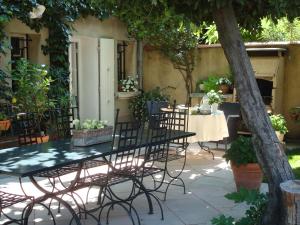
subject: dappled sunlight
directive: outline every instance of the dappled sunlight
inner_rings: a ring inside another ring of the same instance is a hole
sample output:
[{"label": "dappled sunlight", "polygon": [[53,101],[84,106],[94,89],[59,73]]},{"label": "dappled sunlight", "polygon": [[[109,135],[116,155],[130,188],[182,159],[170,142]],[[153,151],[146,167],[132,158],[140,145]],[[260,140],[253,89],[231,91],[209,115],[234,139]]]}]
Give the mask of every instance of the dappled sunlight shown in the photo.
[{"label": "dappled sunlight", "polygon": [[189,178],[189,179],[194,180],[199,177],[204,175],[200,174],[191,174]]}]

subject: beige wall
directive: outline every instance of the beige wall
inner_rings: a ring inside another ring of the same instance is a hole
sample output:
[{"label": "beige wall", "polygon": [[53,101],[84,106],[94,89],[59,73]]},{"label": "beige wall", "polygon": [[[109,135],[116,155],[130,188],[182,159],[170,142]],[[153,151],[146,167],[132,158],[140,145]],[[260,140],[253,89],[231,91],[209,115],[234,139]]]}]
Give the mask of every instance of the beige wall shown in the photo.
[{"label": "beige wall", "polygon": [[[23,35],[28,34],[30,40],[32,41],[29,41],[29,60],[34,63],[45,64],[49,65],[49,57],[43,54],[42,49],[41,51],[41,46],[46,44],[46,38],[48,38],[48,29],[44,28],[38,33],[31,29],[27,25],[16,19],[14,19],[8,23],[5,28],[5,32],[7,33],[9,38],[10,37],[16,35]],[[1,55],[0,60],[0,64],[1,68],[7,69],[6,68],[11,59],[11,56],[9,48],[6,55]]]},{"label": "beige wall", "polygon": [[[172,64],[166,57],[162,55],[158,50],[145,50],[144,57],[144,88],[146,91],[152,89],[157,86],[164,88],[170,86],[176,89],[168,89],[168,93],[171,97],[172,101],[174,98],[179,103],[185,103],[185,98],[186,94],[185,90],[184,81],[179,71],[174,69]],[[197,50],[197,53],[195,59],[196,62],[193,74],[194,88],[195,90],[195,84],[198,79],[202,79],[206,78],[211,75],[215,75],[219,76],[223,75],[229,71],[229,67],[222,48],[202,48]]]},{"label": "beige wall", "polygon": [[289,109],[296,106],[300,106],[300,44],[289,44],[288,47],[288,52],[285,58],[285,67],[284,86],[283,105],[284,115],[288,120],[289,137],[294,138],[300,139],[300,123],[296,123],[289,118]]},{"label": "beige wall", "polygon": [[[184,82],[179,72],[175,70],[169,60],[167,59],[156,50],[146,49],[144,56],[144,89],[149,90],[157,86],[163,88],[169,86],[175,87],[177,89],[169,91],[172,99],[176,99],[180,103],[184,103],[185,99],[185,91]],[[295,138],[300,138],[300,124],[296,124],[289,119],[288,111],[291,107],[300,106],[300,48],[300,44],[291,44],[283,46],[289,50],[286,54],[284,62],[284,73],[282,109],[283,114],[288,122],[288,128],[289,130],[288,137]],[[198,79],[206,78],[210,75],[225,75],[229,70],[229,66],[224,54],[223,49],[219,46],[214,47],[200,47],[196,56],[196,63],[193,75],[194,85]]]}]

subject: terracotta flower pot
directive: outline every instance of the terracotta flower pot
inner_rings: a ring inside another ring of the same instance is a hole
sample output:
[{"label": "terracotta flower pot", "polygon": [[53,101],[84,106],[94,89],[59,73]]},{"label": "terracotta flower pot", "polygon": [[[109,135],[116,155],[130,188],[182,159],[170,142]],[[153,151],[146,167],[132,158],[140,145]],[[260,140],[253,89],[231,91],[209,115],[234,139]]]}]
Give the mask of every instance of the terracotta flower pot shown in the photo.
[{"label": "terracotta flower pot", "polygon": [[223,94],[225,94],[229,93],[230,88],[229,85],[225,84],[223,84],[219,86],[219,90],[221,90]]},{"label": "terracotta flower pot", "polygon": [[231,166],[233,173],[236,185],[237,190],[238,192],[241,187],[248,189],[259,189],[263,178],[263,174],[259,165],[260,164],[255,163],[251,163],[244,165],[240,165],[238,166],[232,162],[231,161]]},{"label": "terracotta flower pot", "polygon": [[49,141],[49,137],[50,136],[47,135],[43,136],[37,137],[37,142],[38,144],[43,143],[47,143]]},{"label": "terracotta flower pot", "polygon": [[9,129],[11,125],[11,121],[9,120],[4,120],[0,121],[0,131],[5,131]]}]

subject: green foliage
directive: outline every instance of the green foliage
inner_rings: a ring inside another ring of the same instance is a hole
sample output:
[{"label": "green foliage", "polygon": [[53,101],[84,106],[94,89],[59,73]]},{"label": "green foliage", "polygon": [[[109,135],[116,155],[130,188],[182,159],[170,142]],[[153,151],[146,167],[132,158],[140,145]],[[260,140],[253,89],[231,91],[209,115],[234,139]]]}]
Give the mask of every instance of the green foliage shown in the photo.
[{"label": "green foliage", "polygon": [[232,83],[230,79],[226,77],[220,77],[218,81],[217,80],[217,85],[223,85],[224,84],[230,86],[232,85]]},{"label": "green foliage", "polygon": [[3,102],[3,100],[6,102],[11,102],[12,92],[12,91],[7,80],[9,77],[4,71],[0,69],[0,98]]},{"label": "green foliage", "polygon": [[[13,18],[19,19],[37,32],[43,27],[49,28],[49,36],[46,42],[47,44],[42,47],[44,54],[49,54],[51,67],[61,71],[59,76],[53,76],[54,81],[51,85],[51,96],[55,97],[56,101],[59,102],[61,98],[65,98],[69,95],[68,90],[68,82],[64,82],[68,79],[69,73],[69,68],[68,53],[69,39],[72,29],[71,24],[81,16],[92,15],[100,19],[107,18],[111,13],[111,9],[109,7],[109,0],[100,1],[104,4],[92,5],[90,0],[89,1],[83,0],[66,0],[62,1],[58,0],[45,1],[47,0],[39,1],[39,4],[43,4],[46,8],[42,18],[33,20],[29,18],[29,12],[36,6],[37,2],[34,0],[20,1],[0,0],[0,53],[4,53],[8,49],[7,38],[4,29],[5,25]],[[63,76],[63,82],[61,82],[61,76]],[[56,71],[54,75],[58,75]]]},{"label": "green foliage", "polygon": [[222,98],[220,94],[217,92],[213,90],[211,90],[211,91],[207,93],[208,101],[209,105],[211,105],[215,103],[218,104],[222,102]]},{"label": "green foliage", "polygon": [[275,131],[279,131],[282,134],[286,134],[288,131],[286,121],[284,117],[280,114],[276,114],[278,115],[271,115],[270,118],[272,125]]},{"label": "green foliage", "polygon": [[232,200],[236,203],[239,203],[246,202],[246,204],[250,206],[248,210],[246,210],[245,215],[245,216],[240,219],[235,220],[233,217],[227,217],[223,215],[222,215],[216,218],[213,218],[211,222],[212,222],[213,225],[257,225],[261,224],[261,220],[264,213],[265,212],[268,199],[266,195],[261,193],[258,192],[260,191],[254,190],[249,190],[242,188],[241,188],[239,192],[236,192],[225,195],[226,199]]},{"label": "green foliage", "polygon": [[6,120],[8,118],[7,115],[2,112],[0,112],[0,121]]},{"label": "green foliage", "polygon": [[84,120],[81,124],[80,120],[76,119],[73,122],[74,126],[76,130],[80,130],[84,129],[86,130],[97,129],[101,129],[106,127],[107,125],[107,121],[98,120],[94,120],[88,119]]},{"label": "green foliage", "polygon": [[139,95],[131,100],[130,99],[129,105],[129,109],[134,117],[135,119],[144,121],[148,119],[147,102],[148,101],[168,101],[169,97],[163,93],[163,91],[158,87],[154,89],[146,92],[143,92]]},{"label": "green foliage", "polygon": [[205,80],[203,81],[204,87],[204,92],[207,93],[211,91],[212,90],[216,92],[219,90],[219,87],[217,83],[219,79],[219,77],[215,76],[210,76]]},{"label": "green foliage", "polygon": [[262,31],[261,32],[260,39],[264,41],[299,41],[300,39],[300,19],[298,18],[293,19],[295,20],[289,21],[287,17],[284,17],[279,19],[275,22],[271,19],[269,18],[265,18],[261,20]]},{"label": "green foliage", "polygon": [[225,153],[223,157],[224,158],[225,158],[227,162],[230,161],[234,162],[237,165],[241,165],[249,163],[257,163],[257,160],[256,155],[254,151],[252,141],[250,137],[239,136],[237,139],[232,142],[230,147]]},{"label": "green foliage", "polygon": [[300,148],[296,148],[294,149],[289,149],[286,152],[288,159],[289,163],[291,166],[296,179],[300,179]]},{"label": "green foliage", "polygon": [[48,97],[49,86],[52,81],[48,74],[45,65],[34,64],[29,62],[25,59],[21,59],[16,61],[15,68],[11,71],[12,78],[16,83],[16,90],[13,94],[17,105],[21,111],[26,112],[35,112],[41,117],[46,110],[48,110],[50,105],[51,105],[51,101]]}]

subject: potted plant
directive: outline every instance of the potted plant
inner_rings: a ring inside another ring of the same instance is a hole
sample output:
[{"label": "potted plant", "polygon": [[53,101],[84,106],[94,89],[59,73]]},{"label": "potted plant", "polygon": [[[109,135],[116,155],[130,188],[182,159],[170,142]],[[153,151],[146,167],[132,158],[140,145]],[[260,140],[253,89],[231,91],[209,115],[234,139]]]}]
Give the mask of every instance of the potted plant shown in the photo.
[{"label": "potted plant", "polygon": [[211,104],[211,113],[216,113],[218,108],[218,105],[222,102],[222,98],[220,94],[218,94],[220,93],[213,90],[211,90],[211,91],[207,93],[208,103],[210,106]]},{"label": "potted plant", "polygon": [[127,76],[127,78],[119,81],[118,90],[118,96],[121,98],[127,98],[135,96],[139,94],[138,89],[138,82],[136,78],[136,77],[131,76]]},{"label": "potted plant", "polygon": [[36,130],[40,132],[41,138],[37,138],[44,142],[48,140],[49,136],[42,139],[42,137],[47,136],[46,133],[45,112],[50,109],[53,104],[52,100],[48,96],[50,85],[52,81],[51,77],[48,74],[47,68],[45,65],[33,64],[22,58],[16,62],[15,67],[11,72],[13,81],[15,82],[15,89],[13,93],[14,104],[18,107],[20,113],[35,113],[37,121],[37,126]]},{"label": "potted plant", "polygon": [[149,113],[148,114],[147,103],[149,101],[164,101],[169,102],[169,97],[165,92],[166,88],[162,89],[158,87],[148,91],[144,91],[139,95],[133,98],[129,101],[129,109],[133,116],[135,120],[147,121]]},{"label": "potted plant", "polygon": [[226,77],[223,77],[219,78],[219,79],[216,84],[219,86],[219,90],[224,94],[230,93],[229,92],[230,88],[232,84],[232,82]]},{"label": "potted plant", "polygon": [[219,78],[216,76],[210,76],[205,80],[203,82],[203,86],[205,94],[206,93],[211,92],[209,91],[213,90],[217,92],[219,89],[218,84],[217,86],[217,82]]},{"label": "potted plant", "polygon": [[6,115],[7,114],[5,114],[1,112],[0,113],[0,132],[3,131],[5,131],[9,129],[11,125],[11,122]]},{"label": "potted plant", "polygon": [[272,125],[280,142],[283,142],[284,136],[288,131],[286,121],[284,117],[280,114],[276,114],[278,115],[271,115],[270,118]]},{"label": "potted plant", "polygon": [[113,127],[107,125],[107,121],[103,121],[93,120],[87,119],[81,123],[80,120],[77,119],[73,121],[73,124],[75,128],[73,131],[72,141],[74,146],[87,146],[100,143],[105,142],[112,140],[112,137]]},{"label": "potted plant", "polygon": [[259,165],[257,161],[256,155],[254,151],[252,141],[250,137],[239,136],[237,139],[232,142],[230,148],[226,152],[223,157],[227,162],[230,161],[236,185],[238,192],[240,188],[243,187],[247,189],[259,189],[261,182],[262,182],[263,174]]}]

